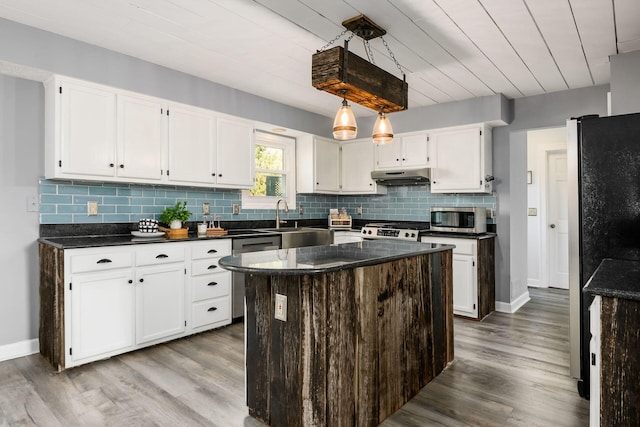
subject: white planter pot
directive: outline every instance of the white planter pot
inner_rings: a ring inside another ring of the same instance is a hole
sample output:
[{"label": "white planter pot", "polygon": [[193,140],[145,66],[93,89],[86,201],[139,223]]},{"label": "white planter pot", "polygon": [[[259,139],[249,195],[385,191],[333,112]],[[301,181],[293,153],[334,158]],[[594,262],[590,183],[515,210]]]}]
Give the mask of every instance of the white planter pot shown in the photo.
[{"label": "white planter pot", "polygon": [[182,227],[182,221],[180,220],[172,220],[170,224],[170,228],[173,229],[181,229]]}]

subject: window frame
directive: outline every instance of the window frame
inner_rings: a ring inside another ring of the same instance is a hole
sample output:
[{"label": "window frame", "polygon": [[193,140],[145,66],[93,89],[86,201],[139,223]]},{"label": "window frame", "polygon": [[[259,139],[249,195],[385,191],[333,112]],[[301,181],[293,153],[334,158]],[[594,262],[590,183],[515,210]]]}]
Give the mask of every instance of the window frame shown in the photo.
[{"label": "window frame", "polygon": [[[296,158],[295,147],[296,139],[292,137],[282,135],[278,135],[262,131],[256,131],[255,135],[254,146],[262,145],[283,150],[283,160],[284,166],[282,171],[276,171],[286,176],[286,200],[291,209],[296,206]],[[242,190],[242,195],[241,199],[242,205],[242,209],[268,209],[275,210],[276,202],[282,197],[274,196],[252,196],[249,190]],[[254,174],[264,171],[255,166],[255,156],[254,159]],[[275,171],[265,169],[264,172],[273,172]]]}]

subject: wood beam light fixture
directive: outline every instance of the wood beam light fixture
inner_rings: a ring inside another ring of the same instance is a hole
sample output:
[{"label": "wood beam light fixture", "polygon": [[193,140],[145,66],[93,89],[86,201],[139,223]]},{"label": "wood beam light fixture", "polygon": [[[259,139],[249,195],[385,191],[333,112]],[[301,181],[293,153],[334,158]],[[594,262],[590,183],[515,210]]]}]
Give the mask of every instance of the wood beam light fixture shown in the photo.
[{"label": "wood beam light fixture", "polygon": [[[393,138],[390,122],[385,114],[388,113],[406,110],[408,101],[408,86],[404,72],[383,37],[387,32],[364,15],[360,15],[342,22],[345,30],[312,56],[312,85],[316,88],[340,97],[343,101],[334,121],[334,138],[341,140],[354,139],[357,135],[357,128],[353,114],[347,100],[374,110],[380,113],[373,131],[373,142],[380,144],[391,142]],[[390,56],[402,74],[402,80],[375,65],[369,40],[380,37]],[[355,36],[362,38],[369,60],[364,59],[348,51],[348,43]],[[348,32],[352,33],[344,42],[344,48],[340,46],[328,48]]]}]

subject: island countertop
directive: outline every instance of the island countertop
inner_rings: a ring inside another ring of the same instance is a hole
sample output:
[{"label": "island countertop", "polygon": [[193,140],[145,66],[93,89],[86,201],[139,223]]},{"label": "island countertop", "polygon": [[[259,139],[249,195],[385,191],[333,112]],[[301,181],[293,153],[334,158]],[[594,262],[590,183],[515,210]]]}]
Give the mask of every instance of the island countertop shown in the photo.
[{"label": "island countertop", "polygon": [[224,257],[219,260],[219,265],[226,269],[243,273],[271,275],[298,275],[322,273],[373,265],[417,255],[428,254],[453,249],[454,245],[448,245],[412,242],[401,242],[381,240],[363,240],[365,241],[333,245],[329,245],[253,252]]},{"label": "island countertop", "polygon": [[640,292],[639,288],[640,280],[640,261],[611,259],[605,258],[600,264],[583,289],[583,292],[606,297],[617,298],[640,301]]}]

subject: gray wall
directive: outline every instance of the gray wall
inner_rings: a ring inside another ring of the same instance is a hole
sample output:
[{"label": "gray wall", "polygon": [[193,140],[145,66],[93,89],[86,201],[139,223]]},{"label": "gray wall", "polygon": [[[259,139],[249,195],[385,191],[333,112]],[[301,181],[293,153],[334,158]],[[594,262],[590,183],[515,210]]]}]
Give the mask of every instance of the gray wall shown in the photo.
[{"label": "gray wall", "polygon": [[2,274],[0,289],[0,345],[19,342],[24,340],[37,338],[38,330],[38,251],[37,246],[39,218],[37,212],[26,212],[28,197],[38,197],[38,177],[43,169],[42,143],[43,139],[44,102],[42,85],[35,82],[0,75],[0,194],[3,205],[0,211],[0,224],[2,224],[2,245],[0,245],[0,270]]},{"label": "gray wall", "polygon": [[638,81],[638,76],[640,76],[640,51],[627,53],[613,56],[610,58],[611,66],[611,111],[613,115],[632,113],[640,111],[640,85]]}]

